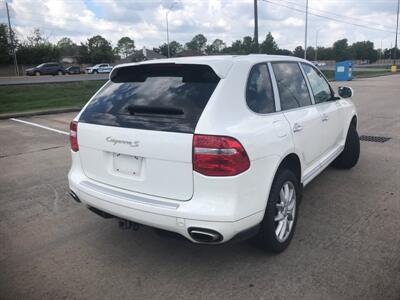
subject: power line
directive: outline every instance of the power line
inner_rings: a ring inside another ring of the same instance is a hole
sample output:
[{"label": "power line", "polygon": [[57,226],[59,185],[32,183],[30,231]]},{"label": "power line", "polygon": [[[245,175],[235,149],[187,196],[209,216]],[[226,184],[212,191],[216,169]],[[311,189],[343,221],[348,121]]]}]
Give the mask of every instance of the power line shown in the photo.
[{"label": "power line", "polygon": [[[384,32],[391,33],[396,33],[393,31],[376,28],[365,25],[339,20],[335,18],[314,13],[310,12],[308,12],[308,14],[321,18],[326,19],[340,23],[342,23],[366,29]],[[259,1],[267,2],[274,5],[284,7],[298,12],[305,13],[307,12],[305,10],[294,7],[279,3],[273,2],[269,0],[261,0]]]},{"label": "power line", "polygon": [[[307,9],[309,10],[324,13],[326,13],[333,16],[337,16],[337,17],[350,19],[354,20],[358,20],[364,22],[366,21],[362,19],[357,17],[352,16],[352,17],[347,16],[324,10],[319,9],[310,7]],[[304,8],[304,5],[300,4],[291,1],[283,0],[279,0],[283,2],[284,2],[297,6]],[[373,22],[368,22],[371,24],[384,27],[382,24]],[[386,30],[390,30],[386,27],[385,28]]]}]

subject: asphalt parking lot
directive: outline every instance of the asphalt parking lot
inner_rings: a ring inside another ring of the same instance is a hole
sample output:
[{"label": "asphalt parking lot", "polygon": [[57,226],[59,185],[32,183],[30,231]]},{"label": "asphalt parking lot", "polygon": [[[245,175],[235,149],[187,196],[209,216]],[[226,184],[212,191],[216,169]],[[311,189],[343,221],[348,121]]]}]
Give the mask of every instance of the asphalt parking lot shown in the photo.
[{"label": "asphalt parking lot", "polygon": [[[12,120],[0,120],[0,299],[57,299],[61,298],[92,299],[126,298],[131,299],[257,299],[400,299],[400,75],[357,80],[345,84],[353,87],[355,91],[354,99],[359,111],[359,134],[392,137],[385,143],[362,142],[360,163],[349,172],[329,168],[305,188],[296,234],[289,248],[281,255],[267,255],[247,242],[217,246],[200,246],[181,241],[161,238],[145,227],[136,232],[120,230],[115,220],[102,219],[72,200],[68,194],[67,174],[70,163],[68,135]],[[74,113],[31,117],[21,119],[68,133],[68,125]]]}]

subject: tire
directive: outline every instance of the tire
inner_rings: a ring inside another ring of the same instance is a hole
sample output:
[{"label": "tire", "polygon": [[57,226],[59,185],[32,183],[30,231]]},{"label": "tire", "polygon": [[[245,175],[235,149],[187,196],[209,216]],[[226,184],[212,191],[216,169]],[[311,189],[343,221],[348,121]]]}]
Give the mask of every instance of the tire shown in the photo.
[{"label": "tire", "polygon": [[359,159],[360,153],[360,142],[356,127],[354,124],[351,124],[348,131],[346,139],[345,146],[341,154],[336,158],[332,164],[334,167],[342,169],[350,169],[354,167],[357,163]]},{"label": "tire", "polygon": [[94,69],[93,74],[98,74],[99,73],[96,69],[95,71]]},{"label": "tire", "polygon": [[42,74],[38,71],[37,71],[33,74],[36,76],[40,76]]},{"label": "tire", "polygon": [[[300,195],[299,180],[293,172],[287,169],[280,169],[276,175],[271,188],[264,217],[259,231],[253,240],[259,247],[268,252],[273,253],[280,253],[287,248],[294,234],[298,216]],[[290,198],[285,196],[286,185],[289,187],[289,196],[292,192],[294,197]],[[282,219],[279,221],[275,219]],[[284,201],[287,206],[285,206]]]},{"label": "tire", "polygon": [[57,74],[57,75],[61,76],[59,75],[63,75],[63,72],[62,71],[58,71]]}]

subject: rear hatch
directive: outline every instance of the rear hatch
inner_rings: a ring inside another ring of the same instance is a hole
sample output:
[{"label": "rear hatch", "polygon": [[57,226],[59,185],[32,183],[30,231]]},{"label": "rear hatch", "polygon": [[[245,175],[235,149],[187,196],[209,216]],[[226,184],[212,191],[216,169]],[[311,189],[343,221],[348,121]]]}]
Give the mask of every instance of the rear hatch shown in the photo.
[{"label": "rear hatch", "polygon": [[111,79],[92,100],[79,117],[78,133],[79,153],[83,170],[87,177],[102,183],[135,192],[178,200],[189,200],[193,193],[192,141],[195,128],[203,110],[219,82],[219,78],[208,65],[173,64],[145,64],[118,68],[112,72]]}]

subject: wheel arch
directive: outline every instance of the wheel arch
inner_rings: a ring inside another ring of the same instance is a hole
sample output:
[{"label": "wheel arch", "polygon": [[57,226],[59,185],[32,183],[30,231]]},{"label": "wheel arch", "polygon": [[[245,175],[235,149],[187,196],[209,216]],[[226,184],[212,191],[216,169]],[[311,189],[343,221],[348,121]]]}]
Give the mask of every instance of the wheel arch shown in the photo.
[{"label": "wheel arch", "polygon": [[296,153],[292,152],[292,153],[287,154],[281,161],[275,173],[275,176],[282,169],[287,169],[291,171],[295,174],[299,181],[299,184],[301,184],[302,178],[302,168],[301,161],[299,157]]},{"label": "wheel arch", "polygon": [[354,125],[356,129],[358,126],[358,119],[356,114],[354,114],[351,119],[350,125]]}]

